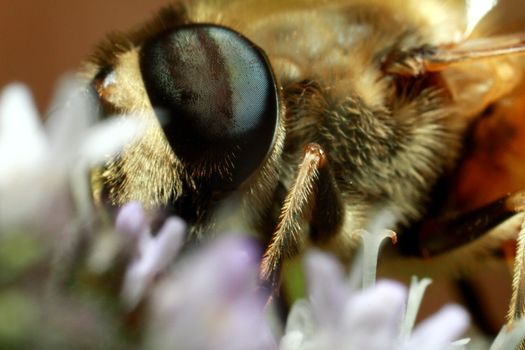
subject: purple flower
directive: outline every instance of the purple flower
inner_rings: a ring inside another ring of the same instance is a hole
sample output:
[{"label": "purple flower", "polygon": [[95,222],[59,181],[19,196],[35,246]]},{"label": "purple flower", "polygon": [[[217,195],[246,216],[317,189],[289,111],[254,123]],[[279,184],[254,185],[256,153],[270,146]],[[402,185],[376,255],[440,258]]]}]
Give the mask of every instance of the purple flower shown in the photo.
[{"label": "purple flower", "polygon": [[469,323],[467,313],[460,307],[451,305],[446,307],[419,326],[407,337],[401,337],[400,332],[404,317],[407,294],[406,288],[397,282],[389,281],[380,281],[374,286],[361,291],[356,291],[343,276],[341,267],[333,258],[318,252],[311,252],[306,259],[306,268],[309,286],[309,301],[301,300],[293,306],[287,322],[285,334],[280,345],[281,350],[346,349],[375,350],[396,349],[402,350],[417,349],[429,349],[433,350],[448,349],[453,341],[465,331]]},{"label": "purple flower", "polygon": [[266,320],[264,304],[267,299],[258,292],[256,277],[258,269],[258,252],[254,244],[245,237],[230,236],[219,240],[211,245],[200,249],[193,255],[178,263],[174,270],[156,288],[151,300],[152,306],[151,310],[147,345],[147,349],[226,349],[230,350],[259,349],[264,350],[275,349],[276,345]]},{"label": "purple flower", "polygon": [[[17,236],[2,233],[15,232],[18,224],[31,229],[22,232],[35,233],[65,230],[64,240],[44,238],[16,248],[36,250],[34,256],[8,251],[15,264],[1,267],[21,281],[26,270],[30,284],[16,285],[4,295],[4,306],[10,306],[13,316],[22,315],[21,321],[15,322],[16,338],[22,340],[42,337],[43,343],[55,341],[47,335],[65,333],[58,341],[68,340],[76,345],[94,340],[114,338],[115,344],[122,343],[117,330],[122,316],[83,298],[98,294],[88,291],[79,299],[56,283],[56,300],[45,300],[33,290],[36,285],[43,286],[61,278],[62,273],[72,273],[71,278],[100,277],[123,255],[131,258],[124,274],[121,296],[128,307],[133,308],[143,300],[148,318],[142,321],[145,349],[277,349],[276,339],[269,328],[277,322],[268,317],[267,297],[260,292],[257,283],[260,256],[257,247],[247,237],[229,236],[198,248],[175,261],[184,239],[185,225],[179,218],[168,218],[158,233],[152,234],[148,216],[137,202],[122,207],[116,222],[117,235],[111,230],[97,230],[94,226],[82,225],[90,215],[91,199],[87,182],[89,168],[114,155],[134,137],[142,124],[134,119],[112,119],[95,125],[95,112],[86,90],[70,79],[60,89],[55,108],[46,122],[42,124],[27,88],[20,84],[9,85],[0,95],[0,241],[4,245]],[[464,310],[454,305],[447,306],[414,329],[414,322],[421,299],[429,280],[413,281],[408,294],[405,287],[393,281],[375,281],[375,270],[380,244],[390,232],[381,229],[390,226],[391,215],[385,211],[370,232],[361,232],[364,242],[363,257],[348,280],[344,275],[343,269],[333,258],[318,252],[308,253],[305,263],[309,287],[308,300],[299,300],[293,305],[279,346],[281,350],[344,349],[374,350],[457,349],[467,342],[454,342],[468,326],[468,317]],[[525,333],[525,319],[520,319],[502,329],[490,349],[505,349],[517,347]],[[75,233],[85,228],[92,244],[87,262],[89,269],[70,269],[67,264],[80,265],[83,259],[75,259]],[[48,262],[46,249],[39,252],[41,242],[48,243],[59,258],[52,268],[37,266]],[[97,287],[98,283],[78,283],[84,288]],[[74,332],[80,323],[87,332]],[[21,293],[26,285],[31,287],[31,293]],[[50,276],[42,275],[40,271],[51,271]],[[361,278],[364,290],[357,289]],[[68,226],[84,227],[78,231]],[[5,329],[13,329],[10,323]]]},{"label": "purple flower", "polygon": [[125,235],[125,239],[136,241],[136,250],[133,258],[126,272],[122,293],[125,303],[130,307],[134,307],[141,299],[146,291],[152,284],[155,278],[163,272],[176,256],[182,244],[185,230],[185,223],[180,219],[176,217],[169,217],[157,234],[153,236],[149,227],[149,223],[143,210],[140,204],[135,201],[124,206],[121,210],[116,221],[116,230],[123,235]]}]

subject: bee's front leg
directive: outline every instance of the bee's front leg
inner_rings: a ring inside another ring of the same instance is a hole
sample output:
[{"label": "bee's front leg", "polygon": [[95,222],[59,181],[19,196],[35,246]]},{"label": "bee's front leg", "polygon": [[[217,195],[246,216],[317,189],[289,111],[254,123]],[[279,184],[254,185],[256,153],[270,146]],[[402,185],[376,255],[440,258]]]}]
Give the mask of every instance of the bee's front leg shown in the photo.
[{"label": "bee's front leg", "polygon": [[304,245],[305,236],[301,231],[301,222],[306,219],[310,224],[310,229],[312,240],[318,242],[322,242],[335,234],[342,224],[344,212],[339,192],[328,163],[326,155],[321,146],[315,143],[310,143],[305,146],[303,159],[299,166],[294,180],[283,203],[277,227],[265,252],[261,265],[260,277],[263,283],[270,285],[271,290],[275,290],[279,283],[279,273],[283,260],[298,253]]}]

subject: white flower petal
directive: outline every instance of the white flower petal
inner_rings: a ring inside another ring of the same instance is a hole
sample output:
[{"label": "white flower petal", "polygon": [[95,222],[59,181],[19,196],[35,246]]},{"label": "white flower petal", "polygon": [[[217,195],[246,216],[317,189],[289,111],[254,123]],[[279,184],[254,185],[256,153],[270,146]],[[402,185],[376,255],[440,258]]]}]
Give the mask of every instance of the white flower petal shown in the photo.
[{"label": "white flower petal", "polygon": [[98,104],[90,91],[86,85],[74,77],[66,77],[59,83],[58,90],[56,94],[47,118],[46,127],[49,137],[52,143],[52,153],[59,156],[65,162],[76,156],[75,152],[89,127],[94,124],[99,114],[98,109]]},{"label": "white flower petal", "polygon": [[375,284],[376,278],[377,265],[378,255],[382,244],[386,238],[396,239],[393,231],[376,229],[372,231],[364,231],[362,235],[363,245],[362,251],[363,265],[363,280],[362,285],[363,289],[369,288]]},{"label": "white flower petal", "polygon": [[21,176],[25,177],[36,171],[42,164],[48,146],[45,133],[41,123],[30,93],[24,85],[15,83],[6,87],[0,96],[0,188],[16,180]]},{"label": "white flower petal", "polygon": [[281,350],[299,350],[303,349],[303,345],[304,337],[303,333],[299,331],[291,331],[289,332],[288,332],[282,337],[279,348]]},{"label": "white flower petal", "polygon": [[401,350],[417,350],[421,349],[430,350],[441,350],[450,348],[451,343],[465,332],[469,325],[469,314],[462,308],[455,305],[449,305],[444,307],[437,313],[419,325],[414,331],[412,336],[409,341],[402,346]]},{"label": "white flower petal", "polygon": [[516,349],[522,340],[525,339],[525,317],[513,322],[512,328],[506,325],[503,326],[490,348],[490,350],[497,350]]},{"label": "white flower petal", "polygon": [[106,161],[120,152],[124,146],[140,136],[140,132],[144,130],[144,124],[139,117],[126,116],[124,117],[112,118],[99,123],[90,129],[86,135],[80,149],[80,157],[89,165],[96,165]]},{"label": "white flower petal", "polygon": [[344,343],[348,349],[356,349],[381,350],[391,348],[396,343],[399,332],[399,325],[402,318],[406,295],[406,288],[402,285],[393,281],[379,281],[375,286],[360,292],[353,296],[343,310],[343,319],[340,325],[339,332],[341,339],[345,339]]},{"label": "white flower petal", "polygon": [[416,318],[421,302],[426,289],[432,282],[430,278],[425,278],[420,281],[418,281],[417,277],[413,276],[411,282],[408,295],[407,306],[404,319],[401,327],[400,338],[401,342],[405,341],[409,338],[415,323]]},{"label": "white flower petal", "polygon": [[450,346],[450,350],[467,350],[467,348],[466,346],[471,342],[471,338],[464,338],[456,341],[452,342]]},{"label": "white flower petal", "polygon": [[347,291],[342,269],[340,264],[336,261],[334,257],[315,251],[307,253],[305,260],[305,264],[308,280],[308,293],[313,312],[319,324],[330,328],[338,324],[341,314],[341,307],[344,303],[349,291]]},{"label": "white flower petal", "polygon": [[310,303],[304,299],[300,299],[294,303],[288,315],[286,323],[285,334],[281,340],[280,349],[283,350],[290,350],[301,349],[305,339],[311,338],[315,335],[316,326],[314,320],[314,316],[311,309]]}]

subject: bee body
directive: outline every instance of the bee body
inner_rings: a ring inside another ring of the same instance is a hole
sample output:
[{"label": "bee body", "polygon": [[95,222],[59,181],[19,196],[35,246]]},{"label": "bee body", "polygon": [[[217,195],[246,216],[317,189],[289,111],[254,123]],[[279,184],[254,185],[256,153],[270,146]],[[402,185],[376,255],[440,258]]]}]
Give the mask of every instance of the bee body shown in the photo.
[{"label": "bee body", "polygon": [[[331,247],[342,255],[352,247],[356,230],[407,226],[423,218],[430,200],[430,194],[438,179],[453,169],[460,155],[465,134],[474,117],[493,101],[513,88],[521,79],[494,71],[495,62],[479,61],[476,80],[468,67],[410,75],[393,73],[400,61],[411,69],[410,60],[400,60],[397,56],[415,49],[425,51],[454,41],[453,37],[464,25],[459,8],[431,1],[416,6],[415,2],[344,1],[230,2],[207,1],[182,3],[162,12],[154,21],[130,35],[115,37],[103,44],[87,69],[101,98],[110,111],[142,113],[150,125],[144,136],[108,165],[103,177],[113,202],[117,204],[138,199],[148,206],[164,206],[189,221],[191,237],[200,238],[205,231],[231,226],[229,217],[236,216],[243,226],[253,229],[275,250],[290,250],[275,254],[269,269],[275,269],[283,257],[301,249],[308,240]],[[513,59],[502,57],[496,63],[517,72]],[[477,90],[487,79],[499,83],[498,87]]]}]

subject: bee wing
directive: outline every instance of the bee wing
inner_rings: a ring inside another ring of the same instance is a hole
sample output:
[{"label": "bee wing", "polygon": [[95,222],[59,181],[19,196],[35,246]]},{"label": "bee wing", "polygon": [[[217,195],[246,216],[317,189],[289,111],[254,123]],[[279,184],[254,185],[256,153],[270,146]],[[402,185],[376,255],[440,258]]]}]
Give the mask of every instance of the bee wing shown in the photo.
[{"label": "bee wing", "polygon": [[452,65],[468,63],[477,60],[520,54],[525,54],[525,32],[516,34],[487,38],[483,38],[466,41],[457,45],[446,47],[439,47],[433,50],[431,49],[422,53],[421,64],[425,72],[441,71]]},{"label": "bee wing", "polygon": [[439,72],[444,78],[458,109],[464,118],[474,118],[492,103],[513,91],[523,81],[525,73],[525,32],[507,35],[474,39],[455,44],[444,44],[440,46],[433,46],[427,45],[415,48],[393,50],[383,61],[383,70],[388,74],[399,76],[419,76]]},{"label": "bee wing", "polygon": [[431,72],[438,72],[446,70],[452,66],[459,65],[492,58],[503,57],[507,57],[513,55],[525,54],[525,32],[508,35],[469,40],[456,44],[447,44],[436,47],[428,45],[416,48],[396,50],[387,57],[383,65],[383,70],[390,74],[405,76],[416,76]]}]

